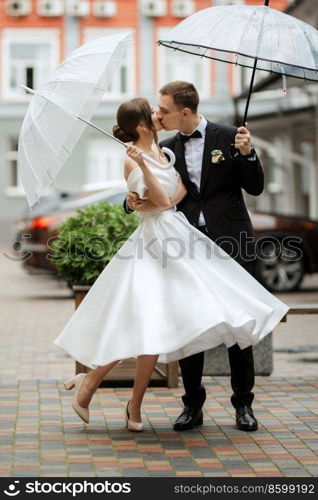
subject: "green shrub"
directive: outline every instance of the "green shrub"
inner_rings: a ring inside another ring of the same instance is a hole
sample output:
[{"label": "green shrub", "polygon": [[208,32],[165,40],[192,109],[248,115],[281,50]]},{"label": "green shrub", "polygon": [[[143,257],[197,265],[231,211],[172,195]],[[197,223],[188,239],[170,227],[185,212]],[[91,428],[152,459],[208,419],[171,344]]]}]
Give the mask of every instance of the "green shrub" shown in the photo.
[{"label": "green shrub", "polygon": [[136,228],[138,224],[138,218],[136,214],[127,215],[124,211],[122,205],[111,205],[106,202],[101,202],[77,211],[77,215],[69,218],[60,226],[57,239],[55,239],[51,246],[52,253],[51,258],[57,267],[58,275],[67,282],[69,286],[77,284],[86,285],[92,285],[111,259]]}]

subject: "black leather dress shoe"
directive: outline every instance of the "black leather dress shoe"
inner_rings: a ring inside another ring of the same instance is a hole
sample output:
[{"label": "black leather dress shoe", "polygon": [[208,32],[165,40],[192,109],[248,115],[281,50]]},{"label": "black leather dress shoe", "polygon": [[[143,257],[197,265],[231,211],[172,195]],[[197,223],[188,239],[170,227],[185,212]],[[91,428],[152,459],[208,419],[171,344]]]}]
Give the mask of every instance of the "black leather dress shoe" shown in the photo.
[{"label": "black leather dress shoe", "polygon": [[173,429],[176,431],[180,431],[192,429],[196,426],[203,425],[203,413],[201,408],[195,407],[191,407],[185,406],[182,412],[176,420]]},{"label": "black leather dress shoe", "polygon": [[256,431],[258,428],[258,424],[256,418],[255,418],[251,407],[246,405],[244,405],[244,406],[236,408],[236,426],[239,430],[246,431]]}]

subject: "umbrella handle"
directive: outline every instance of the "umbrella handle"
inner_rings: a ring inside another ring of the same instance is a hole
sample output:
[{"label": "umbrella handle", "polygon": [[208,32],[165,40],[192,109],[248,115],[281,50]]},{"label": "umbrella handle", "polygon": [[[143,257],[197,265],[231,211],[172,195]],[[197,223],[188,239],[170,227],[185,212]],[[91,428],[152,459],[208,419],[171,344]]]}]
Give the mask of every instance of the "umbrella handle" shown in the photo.
[{"label": "umbrella handle", "polygon": [[163,146],[162,150],[169,158],[169,163],[167,164],[163,164],[158,162],[146,154],[144,153],[141,154],[141,157],[145,160],[149,162],[153,165],[163,170],[165,170],[171,168],[175,163],[176,157],[175,159],[175,154],[169,149]]}]

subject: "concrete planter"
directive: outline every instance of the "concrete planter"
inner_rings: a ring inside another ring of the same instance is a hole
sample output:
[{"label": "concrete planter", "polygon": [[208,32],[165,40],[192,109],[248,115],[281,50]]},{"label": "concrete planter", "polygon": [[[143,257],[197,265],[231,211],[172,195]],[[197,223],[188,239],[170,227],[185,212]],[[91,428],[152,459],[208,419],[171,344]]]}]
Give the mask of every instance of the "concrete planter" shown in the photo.
[{"label": "concrete planter", "polygon": [[[273,360],[272,337],[272,333],[270,333],[258,344],[253,347],[255,375],[270,375],[273,370]],[[227,349],[223,344],[213,349],[209,350],[205,353],[204,375],[230,375],[230,369]]]}]

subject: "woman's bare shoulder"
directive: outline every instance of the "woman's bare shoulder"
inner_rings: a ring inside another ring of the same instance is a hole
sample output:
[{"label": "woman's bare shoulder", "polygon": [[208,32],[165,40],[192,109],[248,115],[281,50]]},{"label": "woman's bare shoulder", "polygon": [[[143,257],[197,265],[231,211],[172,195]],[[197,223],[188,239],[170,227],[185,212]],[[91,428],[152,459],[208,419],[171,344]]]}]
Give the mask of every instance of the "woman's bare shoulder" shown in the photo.
[{"label": "woman's bare shoulder", "polygon": [[133,169],[137,168],[138,166],[138,165],[135,161],[128,157],[126,157],[124,165],[124,175],[126,182],[128,178]]}]

